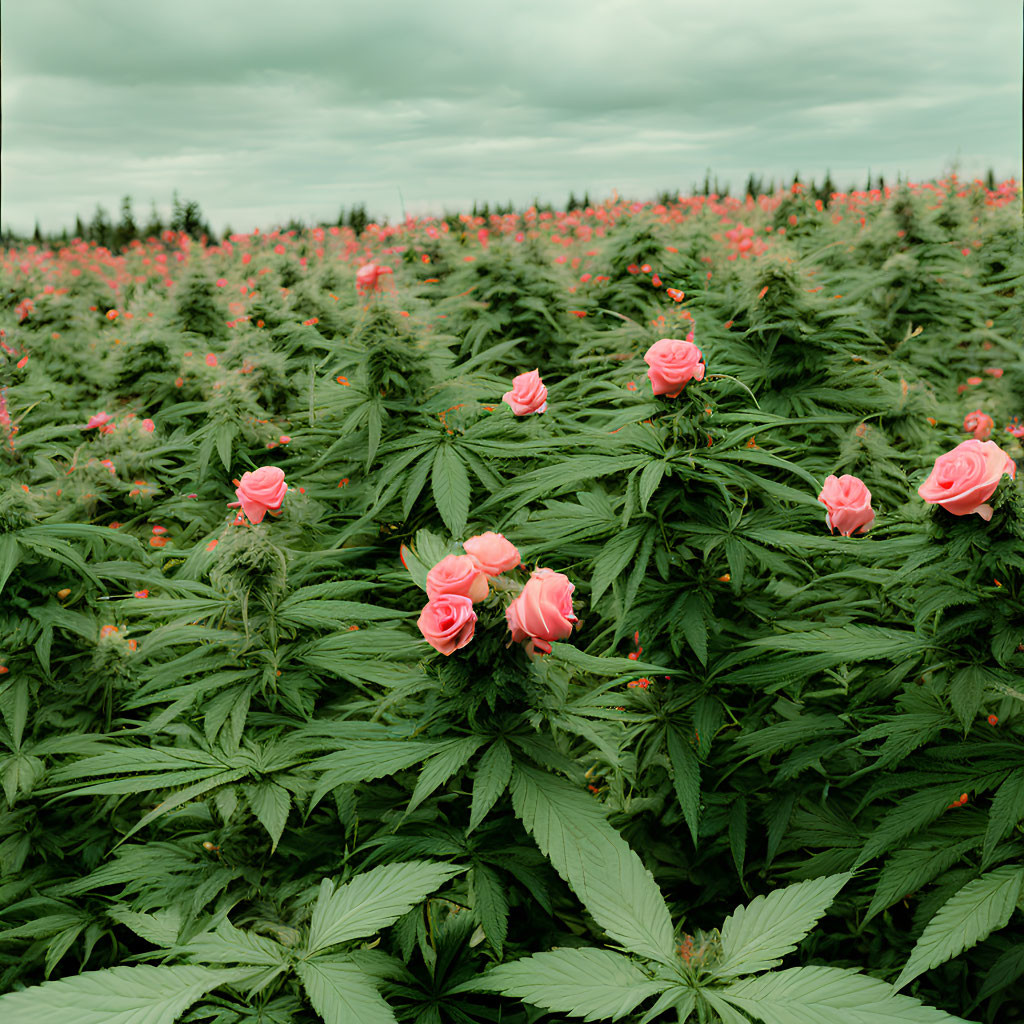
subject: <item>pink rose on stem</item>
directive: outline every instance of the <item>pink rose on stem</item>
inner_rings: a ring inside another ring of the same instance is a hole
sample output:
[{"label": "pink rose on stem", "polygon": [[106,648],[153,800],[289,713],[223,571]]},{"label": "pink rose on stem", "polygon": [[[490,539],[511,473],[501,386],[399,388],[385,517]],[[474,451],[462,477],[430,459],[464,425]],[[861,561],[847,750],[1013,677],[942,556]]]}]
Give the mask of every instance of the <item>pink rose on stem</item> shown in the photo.
[{"label": "pink rose on stem", "polygon": [[966,415],[963,424],[963,430],[972,434],[976,440],[984,440],[988,438],[995,424],[993,418],[979,409]]},{"label": "pink rose on stem", "polygon": [[542,568],[533,572],[520,593],[512,602],[506,611],[506,617],[514,643],[531,638],[539,649],[550,651],[550,641],[565,639],[571,634],[573,626],[578,620],[573,611],[572,597],[575,587],[564,574],[558,573],[548,568]]},{"label": "pink rose on stem", "polygon": [[244,473],[235,491],[238,501],[228,504],[229,509],[241,507],[246,517],[254,524],[260,524],[267,512],[278,516],[288,488],[284,481],[284,472],[278,467],[261,467],[254,471]]},{"label": "pink rose on stem", "polygon": [[956,446],[953,450],[937,458],[930,475],[918,489],[919,495],[927,502],[940,505],[952,514],[960,516],[976,513],[986,521],[991,520],[994,509],[985,502],[995,491],[1004,473],[1015,478],[1016,466],[1013,460],[992,441],[969,439]]},{"label": "pink rose on stem", "polygon": [[356,274],[356,285],[359,292],[372,292],[381,290],[381,276],[393,274],[392,267],[370,263],[360,267]]},{"label": "pink rose on stem", "polygon": [[818,500],[827,507],[825,520],[831,532],[837,531],[844,536],[852,536],[853,532],[866,533],[873,523],[875,515],[871,508],[871,493],[863,482],[853,475],[844,475],[838,478],[831,474],[826,479]]},{"label": "pink rose on stem", "polygon": [[692,342],[692,330],[685,340],[671,339],[662,339],[654,343],[648,350],[644,357],[645,362],[649,365],[648,376],[651,381],[654,394],[672,398],[678,397],[689,380],[702,381],[706,370],[701,350]]},{"label": "pink rose on stem", "polygon": [[479,569],[488,576],[495,576],[519,566],[521,559],[520,554],[514,545],[502,535],[489,531],[483,534],[468,538],[463,545],[465,551]]},{"label": "pink rose on stem", "polygon": [[425,640],[438,651],[447,656],[464,647],[473,639],[477,618],[469,597],[453,594],[443,594],[435,599],[431,599],[423,609],[417,623],[419,629]]},{"label": "pink rose on stem", "polygon": [[543,384],[539,374],[539,369],[514,376],[512,390],[502,395],[502,401],[509,405],[515,415],[521,416],[544,412],[547,406],[547,389]]},{"label": "pink rose on stem", "polygon": [[465,596],[475,603],[486,599],[489,590],[487,578],[469,555],[448,555],[429,570],[426,579],[426,591],[431,602],[444,595]]}]

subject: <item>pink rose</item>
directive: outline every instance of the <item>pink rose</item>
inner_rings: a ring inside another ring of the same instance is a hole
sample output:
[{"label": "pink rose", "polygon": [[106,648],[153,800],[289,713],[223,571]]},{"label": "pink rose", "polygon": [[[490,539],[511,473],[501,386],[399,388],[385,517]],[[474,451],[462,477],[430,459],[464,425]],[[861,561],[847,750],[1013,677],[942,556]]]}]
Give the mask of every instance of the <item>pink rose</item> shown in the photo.
[{"label": "pink rose", "polygon": [[542,568],[533,572],[521,592],[512,602],[506,611],[506,617],[514,643],[529,638],[542,641],[560,640],[566,638],[571,634],[573,626],[578,620],[573,611],[571,596],[575,588],[565,575],[546,568]]},{"label": "pink rose", "polygon": [[463,545],[465,551],[479,569],[488,576],[494,576],[514,568],[520,564],[521,560],[520,554],[514,545],[502,535],[489,531],[483,534],[466,539]]},{"label": "pink rose", "polygon": [[818,500],[826,506],[827,510],[825,520],[831,532],[837,531],[844,536],[852,536],[853,532],[866,533],[875,519],[875,515],[871,508],[871,493],[863,482],[853,475],[844,475],[838,478],[831,474],[826,479]]},{"label": "pink rose", "polygon": [[980,440],[984,440],[988,438],[994,426],[994,419],[979,409],[975,411],[967,414],[963,423],[963,429],[967,432],[972,433],[975,439]]},{"label": "pink rose", "polygon": [[515,415],[520,416],[544,412],[547,406],[547,390],[541,380],[538,369],[518,375],[513,380],[513,389],[502,396],[502,401],[509,405]]},{"label": "pink rose", "polygon": [[107,424],[112,418],[107,412],[101,412],[91,416],[84,429],[93,429]]},{"label": "pink rose", "polygon": [[487,577],[468,555],[448,555],[436,564],[428,571],[426,579],[426,589],[429,599],[433,601],[444,595],[466,596],[474,603],[484,600],[489,592]]},{"label": "pink rose", "polygon": [[228,505],[229,508],[241,507],[246,517],[254,524],[260,524],[267,512],[278,515],[288,488],[284,481],[284,472],[278,467],[265,466],[251,472],[244,473],[235,491],[238,501]]},{"label": "pink rose", "polygon": [[384,275],[393,273],[392,267],[370,263],[360,267],[356,274],[356,284],[358,292],[378,291],[382,288],[380,278]]},{"label": "pink rose", "polygon": [[678,397],[686,384],[691,380],[701,381],[704,377],[706,367],[702,361],[703,357],[701,350],[692,342],[693,332],[689,333],[686,340],[662,339],[654,343],[645,354],[644,359],[650,368],[647,374],[651,381],[654,394],[672,398]]},{"label": "pink rose", "polygon": [[464,647],[473,639],[477,618],[469,597],[453,594],[443,594],[435,599],[431,599],[423,609],[417,623],[419,629],[425,640],[438,651],[447,656]]},{"label": "pink rose", "polygon": [[993,508],[985,502],[995,491],[1003,474],[1015,477],[1016,467],[1014,461],[992,441],[970,439],[963,442],[947,453],[937,458],[930,475],[918,489],[918,493],[926,502],[939,504],[953,515],[979,514],[986,522],[992,518]]}]

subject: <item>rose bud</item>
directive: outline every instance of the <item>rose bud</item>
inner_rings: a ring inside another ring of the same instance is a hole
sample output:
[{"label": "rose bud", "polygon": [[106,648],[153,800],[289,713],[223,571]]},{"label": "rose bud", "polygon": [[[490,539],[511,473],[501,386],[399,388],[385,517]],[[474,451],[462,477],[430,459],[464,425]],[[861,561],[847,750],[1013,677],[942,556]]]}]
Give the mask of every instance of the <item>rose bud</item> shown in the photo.
[{"label": "rose bud", "polygon": [[678,397],[689,380],[702,381],[706,370],[701,350],[691,341],[693,335],[691,331],[686,340],[670,339],[662,339],[654,343],[645,354],[644,360],[649,366],[648,376],[651,381],[654,394],[672,398]]},{"label": "rose bud", "polygon": [[447,656],[467,645],[473,638],[477,618],[469,598],[461,595],[443,594],[436,599],[432,599],[423,609],[417,623],[419,629],[425,640],[438,651]]},{"label": "rose bud", "polygon": [[1016,466],[1013,460],[992,441],[970,439],[963,442],[947,453],[937,458],[930,475],[918,489],[919,495],[927,502],[940,505],[952,514],[960,516],[976,513],[986,521],[991,520],[994,509],[985,502],[995,491],[1004,473],[1015,478]]},{"label": "rose bud", "polygon": [[544,412],[547,406],[547,390],[540,379],[539,370],[535,370],[521,374],[513,378],[513,389],[502,396],[502,401],[509,405],[515,415],[521,416]]},{"label": "rose bud", "polygon": [[448,555],[429,570],[426,579],[426,590],[430,601],[444,595],[456,595],[468,597],[474,604],[487,598],[489,589],[486,575],[469,555]]},{"label": "rose bud", "polygon": [[471,558],[478,568],[488,576],[494,576],[517,567],[521,562],[520,554],[514,545],[502,535],[489,531],[483,534],[468,538],[463,545],[467,555]]},{"label": "rose bud", "polygon": [[506,617],[514,643],[529,638],[546,641],[566,639],[571,633],[573,626],[578,620],[573,611],[571,596],[575,588],[565,575],[546,568],[535,570],[518,596],[512,602],[506,611]]},{"label": "rose bud", "polygon": [[260,524],[267,512],[278,516],[288,488],[284,481],[284,472],[278,467],[261,467],[254,471],[244,473],[235,492],[239,501],[228,504],[229,508],[241,507],[247,518],[254,524]]},{"label": "rose bud", "polygon": [[838,478],[831,474],[826,480],[818,499],[827,509],[825,520],[831,532],[837,531],[844,536],[850,536],[855,532],[866,533],[875,519],[875,515],[871,508],[871,493],[863,482],[853,475],[844,475]]}]

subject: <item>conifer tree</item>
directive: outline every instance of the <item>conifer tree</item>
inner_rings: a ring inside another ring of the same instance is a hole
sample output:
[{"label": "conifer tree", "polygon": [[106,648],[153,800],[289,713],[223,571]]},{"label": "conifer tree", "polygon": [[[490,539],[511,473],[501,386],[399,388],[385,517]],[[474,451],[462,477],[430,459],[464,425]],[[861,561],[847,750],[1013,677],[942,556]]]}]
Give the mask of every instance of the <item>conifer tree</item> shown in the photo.
[{"label": "conifer tree", "polygon": [[148,221],[143,231],[143,235],[147,238],[152,237],[158,238],[163,234],[164,227],[162,220],[156,206],[153,200]]},{"label": "conifer tree", "polygon": [[353,205],[349,212],[346,223],[354,232],[357,236],[361,235],[369,222],[369,218],[366,211],[365,204],[359,203]]},{"label": "conifer tree", "polygon": [[113,241],[115,249],[120,249],[136,238],[138,234],[138,229],[132,211],[132,199],[127,195],[122,198],[121,209],[121,219],[113,233]]},{"label": "conifer tree", "polygon": [[112,226],[106,211],[102,205],[97,205],[93,218],[88,227],[87,234],[90,241],[94,241],[100,246],[109,248],[112,234]]}]

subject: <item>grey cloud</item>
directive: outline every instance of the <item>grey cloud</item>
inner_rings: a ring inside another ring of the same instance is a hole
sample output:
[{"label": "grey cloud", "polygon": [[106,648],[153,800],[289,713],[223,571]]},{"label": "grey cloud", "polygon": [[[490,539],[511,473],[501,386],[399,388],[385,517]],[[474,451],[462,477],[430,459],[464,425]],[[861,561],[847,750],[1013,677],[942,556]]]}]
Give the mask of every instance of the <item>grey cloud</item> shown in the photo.
[{"label": "grey cloud", "polygon": [[246,228],[299,216],[333,218],[339,205],[365,200],[372,211],[397,216],[400,188],[409,208],[440,207],[468,200],[563,200],[569,190],[649,195],[663,187],[686,188],[708,168],[738,186],[752,169],[768,178],[846,169],[859,180],[867,170],[937,175],[955,155],[1013,174],[1020,151],[1018,14],[989,4],[985,19],[957,0],[936,0],[926,8],[909,0],[871,0],[842,8],[806,0],[769,8],[752,0],[721,0],[713,6],[677,0],[543,0],[525,0],[503,9],[467,0],[393,1],[385,8],[334,0],[293,0],[286,8],[259,0],[142,5],[122,0],[32,0],[4,12],[3,222],[25,229],[37,215],[48,229],[90,214],[97,200],[112,210],[125,192],[143,209],[154,196],[165,208],[172,188],[199,199],[212,222]]}]

